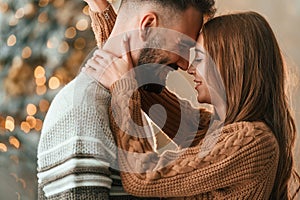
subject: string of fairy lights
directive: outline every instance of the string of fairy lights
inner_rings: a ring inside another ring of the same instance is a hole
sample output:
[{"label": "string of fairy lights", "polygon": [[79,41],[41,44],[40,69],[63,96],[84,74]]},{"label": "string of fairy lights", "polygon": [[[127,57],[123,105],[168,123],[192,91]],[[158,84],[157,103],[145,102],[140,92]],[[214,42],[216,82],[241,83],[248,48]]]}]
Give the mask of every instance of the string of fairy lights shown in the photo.
[{"label": "string of fairy lights", "polygon": [[[55,71],[52,76],[47,77],[46,69],[48,66],[39,65],[35,66],[31,66],[34,82],[34,94],[41,97],[38,103],[34,102],[29,102],[25,107],[26,116],[25,119],[21,120],[14,116],[0,114],[0,135],[14,132],[17,126],[26,134],[30,134],[32,130],[38,132],[42,130],[43,122],[37,115],[37,113],[41,113],[45,115],[51,103],[48,99],[43,97],[47,92],[56,90],[71,80],[76,72],[70,74],[68,65],[73,65],[77,58],[78,67],[86,54],[83,50],[87,47],[88,43],[87,39],[78,35],[78,33],[88,30],[90,27],[88,17],[83,18],[78,18],[76,24],[67,27],[64,33],[64,41],[60,41],[57,37],[48,38],[46,44],[46,48],[55,50],[61,54],[67,54],[72,48],[73,52],[69,61]],[[15,11],[14,16],[9,19],[9,26],[13,27],[18,26],[18,23],[25,17],[32,16],[38,13],[38,9],[45,7],[51,3],[56,9],[62,9],[68,1],[64,0],[38,0],[38,6],[31,2],[29,2]],[[24,61],[31,58],[33,55],[33,49],[29,46],[25,46],[22,50],[20,55],[13,58],[11,68],[19,68],[24,65]],[[21,146],[20,140],[12,134],[9,138],[7,142],[0,141],[0,152],[7,152],[11,148],[19,149]],[[18,42],[18,36],[13,33],[7,36],[7,37],[5,42],[8,48],[13,48]],[[49,20],[48,13],[45,11],[38,14],[37,21],[41,24],[45,23]],[[6,2],[0,2],[0,14],[10,11],[9,4]],[[87,16],[89,15],[89,9],[86,5],[82,10],[83,15]],[[1,71],[1,65],[0,67],[0,73]]]}]

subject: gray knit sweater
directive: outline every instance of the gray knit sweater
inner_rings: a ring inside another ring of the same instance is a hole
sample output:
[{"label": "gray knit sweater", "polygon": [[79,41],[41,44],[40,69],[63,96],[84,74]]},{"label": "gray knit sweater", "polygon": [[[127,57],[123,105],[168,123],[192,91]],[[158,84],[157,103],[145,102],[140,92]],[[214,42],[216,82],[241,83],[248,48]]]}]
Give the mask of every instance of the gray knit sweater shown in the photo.
[{"label": "gray knit sweater", "polygon": [[117,169],[117,165],[116,146],[109,125],[108,108],[111,98],[109,91],[84,73],[80,73],[77,77],[62,89],[53,100],[44,122],[39,144],[38,149],[38,185],[39,190],[38,198],[50,200],[73,199],[79,200],[118,199],[132,199],[129,195],[125,193],[122,187],[119,175],[113,169]]}]

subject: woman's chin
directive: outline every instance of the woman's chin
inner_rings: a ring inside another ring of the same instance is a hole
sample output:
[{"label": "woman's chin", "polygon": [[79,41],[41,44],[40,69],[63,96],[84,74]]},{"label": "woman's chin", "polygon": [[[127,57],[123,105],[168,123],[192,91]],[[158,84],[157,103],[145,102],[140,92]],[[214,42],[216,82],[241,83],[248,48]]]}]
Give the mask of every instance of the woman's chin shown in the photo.
[{"label": "woman's chin", "polygon": [[210,97],[209,97],[205,95],[204,96],[202,95],[198,95],[197,97],[197,101],[200,103],[211,104],[211,102]]}]

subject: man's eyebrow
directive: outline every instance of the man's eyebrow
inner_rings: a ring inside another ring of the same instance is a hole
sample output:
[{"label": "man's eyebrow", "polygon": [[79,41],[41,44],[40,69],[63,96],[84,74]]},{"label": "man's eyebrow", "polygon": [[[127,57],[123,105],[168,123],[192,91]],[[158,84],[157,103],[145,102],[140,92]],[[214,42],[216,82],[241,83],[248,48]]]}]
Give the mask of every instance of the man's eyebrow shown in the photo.
[{"label": "man's eyebrow", "polygon": [[194,47],[196,43],[195,41],[191,40],[184,40],[184,39],[180,42],[184,45],[190,47]]}]

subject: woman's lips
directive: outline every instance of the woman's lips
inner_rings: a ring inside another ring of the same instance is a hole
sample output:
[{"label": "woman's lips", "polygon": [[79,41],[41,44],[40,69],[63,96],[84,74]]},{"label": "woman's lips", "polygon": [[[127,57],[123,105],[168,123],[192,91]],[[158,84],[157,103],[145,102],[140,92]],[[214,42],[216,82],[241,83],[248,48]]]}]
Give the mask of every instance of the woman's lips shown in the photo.
[{"label": "woman's lips", "polygon": [[194,80],[194,81],[196,84],[195,89],[199,88],[198,87],[202,85],[202,81],[200,80]]}]

